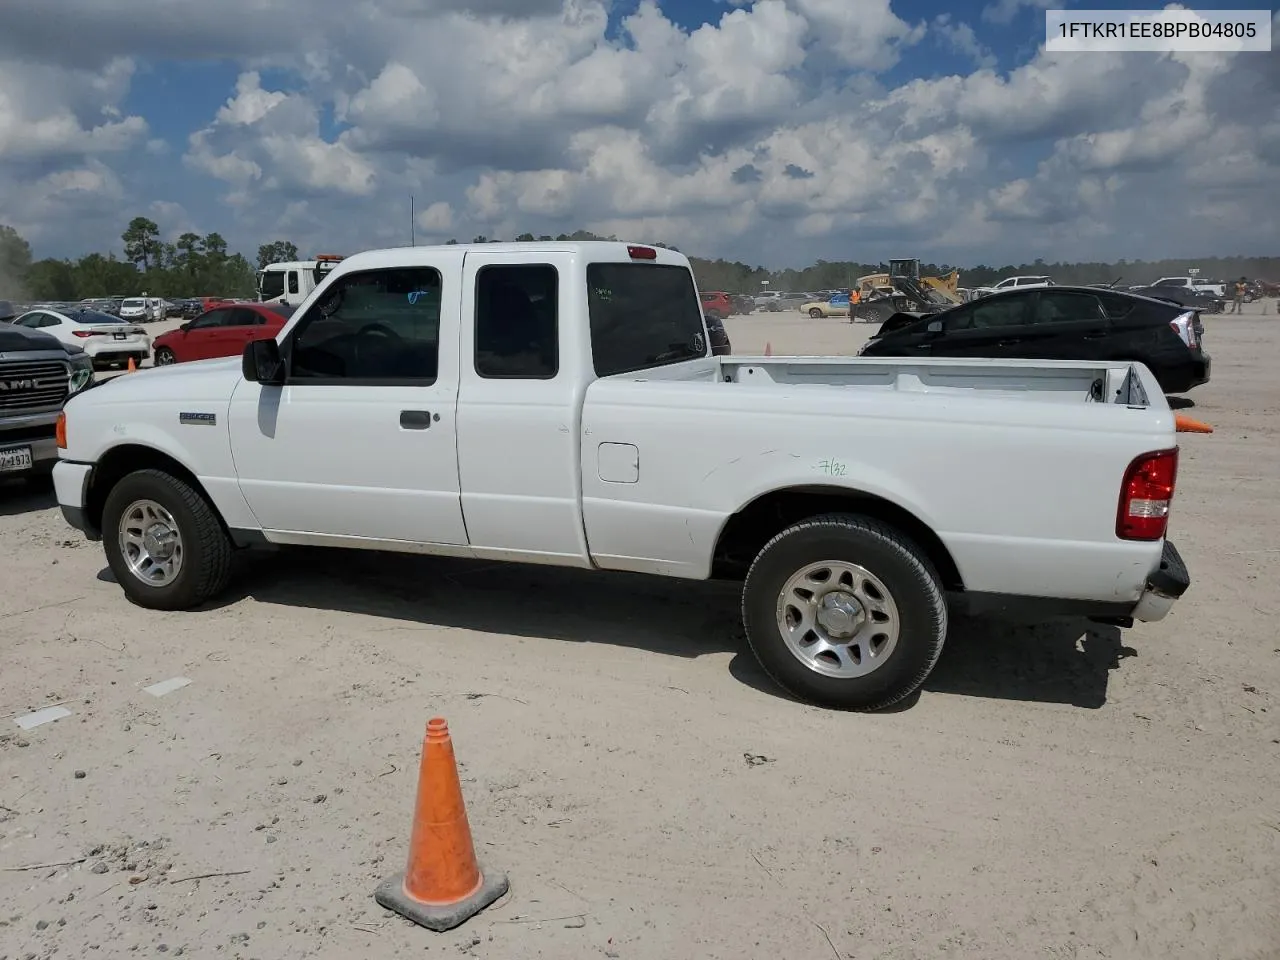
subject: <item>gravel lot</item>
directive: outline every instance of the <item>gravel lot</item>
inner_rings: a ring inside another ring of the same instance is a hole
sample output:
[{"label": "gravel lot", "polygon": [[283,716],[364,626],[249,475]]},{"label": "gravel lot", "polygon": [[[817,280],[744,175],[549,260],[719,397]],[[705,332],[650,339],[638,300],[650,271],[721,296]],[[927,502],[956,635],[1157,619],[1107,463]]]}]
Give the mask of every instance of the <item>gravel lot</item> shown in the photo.
[{"label": "gravel lot", "polygon": [[[228,601],[203,613],[161,614],[130,607],[106,571],[101,549],[64,526],[49,494],[0,489],[0,957],[214,956],[251,958],[440,956],[582,958],[1129,958],[1255,960],[1280,956],[1280,639],[1274,626],[1280,613],[1280,317],[1269,300],[1244,315],[1205,318],[1214,380],[1191,394],[1215,435],[1186,435],[1172,533],[1192,571],[1193,588],[1166,621],[1123,632],[1073,621],[1025,626],[963,620],[919,701],[897,713],[850,716],[797,705],[777,693],[744,650],[733,588],[412,557],[313,552],[267,553],[244,563]],[[433,935],[385,912],[371,898],[377,881],[403,867],[423,724],[436,712],[450,719],[479,852],[511,875],[511,895],[457,931]],[[870,328],[785,314],[732,318],[727,325],[738,352],[853,353]],[[72,715],[24,732],[12,717],[58,702]],[[141,688],[180,675],[192,683],[159,699]]]}]

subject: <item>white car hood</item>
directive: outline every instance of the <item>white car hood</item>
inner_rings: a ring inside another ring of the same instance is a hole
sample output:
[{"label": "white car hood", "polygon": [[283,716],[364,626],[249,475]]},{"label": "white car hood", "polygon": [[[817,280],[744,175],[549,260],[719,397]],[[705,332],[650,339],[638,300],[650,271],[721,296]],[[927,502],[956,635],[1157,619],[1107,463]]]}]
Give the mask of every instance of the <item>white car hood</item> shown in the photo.
[{"label": "white car hood", "polygon": [[241,357],[198,361],[146,369],[122,375],[99,384],[72,399],[69,404],[172,402],[228,402],[241,378]]}]

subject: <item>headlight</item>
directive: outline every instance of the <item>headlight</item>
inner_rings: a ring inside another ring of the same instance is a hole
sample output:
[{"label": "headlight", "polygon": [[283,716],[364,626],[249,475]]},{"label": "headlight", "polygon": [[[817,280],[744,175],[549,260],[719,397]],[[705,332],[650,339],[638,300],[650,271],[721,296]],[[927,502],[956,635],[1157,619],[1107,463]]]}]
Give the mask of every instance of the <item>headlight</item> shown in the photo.
[{"label": "headlight", "polygon": [[69,393],[73,394],[82,390],[93,382],[93,369],[91,359],[83,353],[77,356],[73,356],[70,361],[71,365],[69,384]]}]

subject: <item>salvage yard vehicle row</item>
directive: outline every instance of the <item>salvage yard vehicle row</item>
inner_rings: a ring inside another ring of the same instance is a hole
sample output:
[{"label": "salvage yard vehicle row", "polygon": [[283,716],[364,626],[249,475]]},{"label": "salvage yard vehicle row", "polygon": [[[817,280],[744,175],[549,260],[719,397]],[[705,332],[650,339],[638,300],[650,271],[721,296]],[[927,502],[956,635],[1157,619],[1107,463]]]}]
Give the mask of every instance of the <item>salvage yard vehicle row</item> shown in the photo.
[{"label": "salvage yard vehicle row", "polygon": [[1177,461],[1173,417],[1154,378],[1141,364],[979,360],[722,357],[712,352],[688,259],[672,251],[613,242],[461,245],[375,251],[347,258],[331,271],[275,338],[252,342],[239,361],[205,361],[148,371],[93,388],[66,406],[55,483],[66,519],[103,544],[116,580],[136,604],[161,609],[191,608],[218,594],[228,582],[232,549],[264,543],[370,548],[640,572],[678,578],[742,578],[743,615],[751,648],[774,679],[804,699],[836,707],[879,708],[903,699],[924,681],[941,651],[947,628],[946,592],[977,608],[1027,607],[1123,620],[1162,618],[1188,585],[1185,569],[1165,535]]}]

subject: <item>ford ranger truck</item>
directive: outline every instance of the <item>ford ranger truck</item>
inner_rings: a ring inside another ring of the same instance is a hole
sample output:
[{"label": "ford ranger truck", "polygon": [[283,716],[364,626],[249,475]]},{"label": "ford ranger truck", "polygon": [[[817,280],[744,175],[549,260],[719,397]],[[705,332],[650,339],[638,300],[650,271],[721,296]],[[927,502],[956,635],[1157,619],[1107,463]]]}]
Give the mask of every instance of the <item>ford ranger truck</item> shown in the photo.
[{"label": "ford ranger truck", "polygon": [[165,610],[196,608],[225,590],[236,549],[265,544],[360,548],[645,573],[677,579],[735,578],[742,583],[742,615],[750,647],[768,673],[800,699],[830,707],[876,710],[915,692],[939,658],[948,629],[948,596],[971,610],[1030,609],[1128,622],[1161,619],[1189,586],[1185,566],[1165,536],[1178,463],[1173,416],[1148,369],[1129,362],[732,356],[712,353],[689,260],[675,251],[618,242],[549,242],[422,247],[366,252],[346,258],[312,291],[277,336],[248,343],[242,357],[143,370],[73,398],[66,407],[54,485],[66,520],[102,545],[125,596],[142,607]]}]

